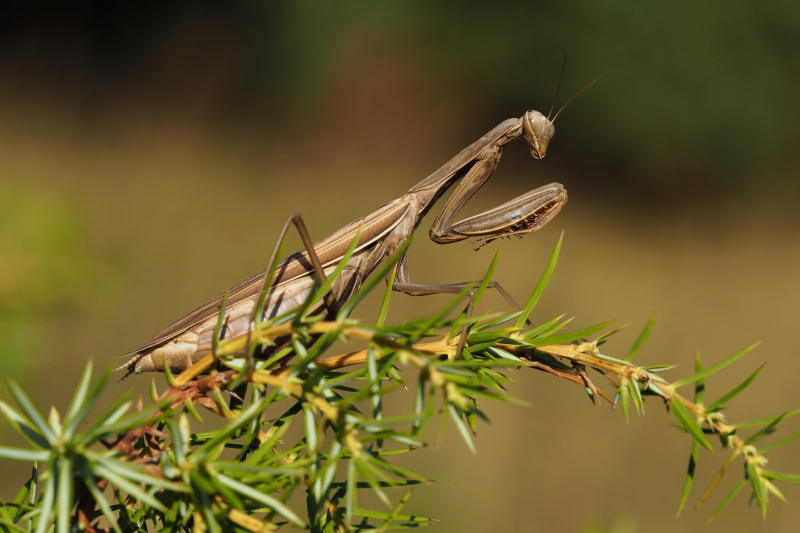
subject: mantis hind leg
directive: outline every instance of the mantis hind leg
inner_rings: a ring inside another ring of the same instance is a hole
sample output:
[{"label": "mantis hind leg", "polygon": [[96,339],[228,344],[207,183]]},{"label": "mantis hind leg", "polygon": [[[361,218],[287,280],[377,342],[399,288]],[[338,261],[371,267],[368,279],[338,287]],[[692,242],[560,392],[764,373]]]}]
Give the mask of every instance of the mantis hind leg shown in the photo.
[{"label": "mantis hind leg", "polygon": [[[263,274],[259,292],[262,300],[272,283],[280,255],[281,248],[289,229],[290,225],[294,225],[302,241],[313,269],[315,281],[321,286],[327,279],[309,233],[300,213],[296,210],[287,219],[282,226],[266,267]],[[333,294],[329,292],[324,296],[324,303],[330,314],[334,314],[339,309]],[[254,322],[259,311],[259,306],[255,307],[253,317]]]},{"label": "mantis hind leg", "polygon": [[[475,289],[479,285],[479,281],[438,284],[423,284],[410,281],[406,254],[399,260],[395,281],[391,289],[413,296],[421,296],[433,294],[458,294],[468,287],[473,287],[467,294],[468,301],[466,309],[466,316],[471,317],[473,312],[475,297]],[[494,289],[517,311],[523,310],[499,282],[493,279],[488,282],[487,288]],[[463,325],[460,334],[456,353],[459,358],[467,339],[467,324]],[[525,319],[528,326],[534,327],[530,320]]]},{"label": "mantis hind leg", "polygon": [[[263,312],[264,303],[274,279],[281,252],[281,248],[291,225],[294,225],[300,237],[312,267],[314,278],[318,285],[324,284],[327,279],[307,228],[300,212],[295,211],[287,219],[282,226],[266,267],[263,273],[259,291],[260,296],[257,304],[254,308],[250,321],[254,325]],[[334,315],[338,310],[338,305],[333,293],[329,292],[324,295],[324,305],[330,315]],[[249,371],[253,371],[252,351],[248,365]],[[251,346],[250,339],[248,338],[247,346]],[[250,335],[252,328],[248,333]]]}]

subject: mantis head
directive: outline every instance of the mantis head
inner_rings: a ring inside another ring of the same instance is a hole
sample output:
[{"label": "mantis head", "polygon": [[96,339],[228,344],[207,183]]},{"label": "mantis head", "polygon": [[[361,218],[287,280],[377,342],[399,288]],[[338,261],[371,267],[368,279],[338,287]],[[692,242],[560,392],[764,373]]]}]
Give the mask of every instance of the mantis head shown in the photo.
[{"label": "mantis head", "polygon": [[[555,132],[554,123],[561,112],[579,95],[607,74],[607,71],[596,78],[585,86],[568,100],[555,114],[551,119],[553,108],[555,104],[555,98],[547,117],[537,111],[527,111],[523,117],[523,124],[524,136],[529,145],[532,156],[536,159],[541,159],[545,157],[549,142],[552,138]],[[559,84],[556,90],[556,96],[557,96],[561,81],[559,78]]]},{"label": "mantis head", "polygon": [[545,156],[549,143],[555,132],[553,121],[546,117],[541,112],[531,110],[526,112],[522,119],[523,125],[524,136],[530,148],[532,156],[536,159],[541,159]]}]

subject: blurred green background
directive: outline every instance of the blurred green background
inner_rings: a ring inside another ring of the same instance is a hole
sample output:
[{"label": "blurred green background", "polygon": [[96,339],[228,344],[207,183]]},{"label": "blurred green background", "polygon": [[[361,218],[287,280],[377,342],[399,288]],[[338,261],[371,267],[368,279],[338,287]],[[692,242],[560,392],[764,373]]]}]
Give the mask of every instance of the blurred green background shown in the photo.
[{"label": "blurred green background", "polygon": [[[758,381],[727,412],[734,421],[765,417],[800,406],[795,336],[800,296],[798,221],[800,150],[800,4],[793,2],[416,2],[136,2],[14,3],[0,9],[0,319],[2,374],[23,382],[42,406],[64,406],[87,359],[102,367],[117,365],[117,357],[179,316],[264,267],[279,226],[291,211],[300,210],[317,239],[398,196],[503,119],[551,107],[565,49],[569,57],[559,104],[607,69],[611,73],[565,108],[545,161],[533,161],[524,146],[510,146],[494,179],[473,199],[473,214],[550,181],[562,181],[570,191],[570,203],[557,219],[538,235],[504,243],[497,276],[520,301],[528,296],[562,228],[567,233],[561,262],[535,318],[538,322],[566,312],[580,328],[613,317],[634,324],[605,347],[608,354],[622,355],[653,312],[658,322],[640,362],[680,364],[672,378],[688,374],[698,350],[709,364],[761,338],[765,342],[755,353],[708,385],[711,399],[727,391],[763,362],[769,363]],[[766,523],[744,497],[709,525],[706,518],[732,485],[727,482],[707,508],[675,518],[690,440],[673,429],[660,406],[626,424],[620,414],[591,406],[579,388],[539,373],[517,371],[511,391],[531,406],[488,405],[492,423],[481,430],[476,458],[450,432],[407,464],[439,482],[415,491],[407,510],[443,519],[433,531],[672,531],[795,531],[800,517],[800,489],[784,486],[790,505],[776,502]],[[423,283],[473,279],[482,276],[498,243],[475,252],[467,244],[442,247],[427,243],[425,221],[411,255],[412,274]],[[13,495],[26,477],[20,465],[4,463],[0,497]],[[393,301],[394,320],[442,302],[398,296]],[[800,474],[797,445],[774,453],[771,467]],[[705,488],[723,457],[701,457],[698,488]],[[147,390],[148,377],[113,386],[109,394]],[[16,443],[5,422],[0,427],[2,443]],[[500,299],[488,301],[486,310],[504,310]],[[370,319],[373,301],[356,314]]]}]

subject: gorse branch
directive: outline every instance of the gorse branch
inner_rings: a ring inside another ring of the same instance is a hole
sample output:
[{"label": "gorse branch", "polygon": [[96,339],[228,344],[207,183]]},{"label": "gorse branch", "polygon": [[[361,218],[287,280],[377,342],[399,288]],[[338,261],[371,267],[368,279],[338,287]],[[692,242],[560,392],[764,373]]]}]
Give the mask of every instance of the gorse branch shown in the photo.
[{"label": "gorse branch", "polygon": [[[90,363],[63,418],[54,410],[46,417],[19,386],[10,384],[17,408],[0,402],[0,410],[29,443],[29,448],[0,447],[0,458],[34,463],[33,475],[14,500],[0,507],[0,530],[66,532],[76,526],[88,531],[204,531],[276,531],[291,526],[321,532],[421,527],[431,520],[402,512],[413,487],[426,479],[391,462],[392,456],[425,446],[426,427],[438,416],[446,415],[471,450],[478,421],[486,418],[481,406],[487,400],[514,401],[504,390],[507,369],[528,367],[580,385],[595,403],[605,401],[629,416],[631,405],[640,413],[649,397],[663,402],[692,440],[690,467],[679,507],[683,508],[690,492],[700,447],[712,450],[711,435],[730,453],[711,486],[699,499],[705,502],[737,459],[744,462],[744,477],[719,508],[724,508],[747,483],[765,514],[770,494],[782,498],[775,481],[799,482],[799,477],[766,469],[765,452],[792,441],[796,435],[758,450],[755,443],[773,433],[792,412],[749,424],[733,424],[721,413],[724,405],[747,388],[761,369],[714,402],[704,404],[705,380],[745,355],[752,346],[706,369],[698,360],[695,374],[670,383],[662,375],[670,365],[638,366],[632,362],[653,326],[651,321],[623,359],[608,356],[600,350],[611,333],[608,322],[565,333],[569,321],[559,317],[534,327],[527,321],[556,265],[558,246],[524,309],[504,316],[447,316],[461,300],[454,300],[439,313],[400,324],[385,325],[385,306],[375,324],[361,324],[343,314],[326,322],[297,310],[260,324],[249,334],[217,343],[214,351],[178,376],[167,376],[167,390],[152,393],[152,404],[136,409],[123,397],[92,421],[88,417],[107,381],[106,375],[92,388]],[[191,419],[201,419],[199,407],[219,419],[217,430],[193,432]],[[406,411],[389,417],[385,400],[389,394],[408,397]],[[331,354],[335,340],[361,341],[364,349],[342,354]],[[375,494],[384,507],[372,510],[359,505],[359,494]],[[695,383],[696,395],[692,400],[678,390]],[[610,385],[594,383],[591,372],[605,378]],[[478,300],[492,273],[474,291]],[[748,437],[739,434],[749,427],[757,428]],[[268,346],[267,359],[256,357]]]}]

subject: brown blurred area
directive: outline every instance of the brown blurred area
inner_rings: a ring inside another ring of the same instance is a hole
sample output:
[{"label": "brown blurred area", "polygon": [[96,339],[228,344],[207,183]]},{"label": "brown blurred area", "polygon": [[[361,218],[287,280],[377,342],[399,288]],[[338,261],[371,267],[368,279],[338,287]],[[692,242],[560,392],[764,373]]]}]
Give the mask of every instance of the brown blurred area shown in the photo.
[{"label": "brown blurred area", "polygon": [[[570,55],[558,101],[562,103],[606,69],[611,73],[576,99],[559,117],[547,159],[533,161],[524,146],[510,146],[496,175],[472,202],[474,214],[552,180],[566,184],[571,200],[559,217],[537,235],[504,243],[497,277],[519,301],[528,297],[561,230],[566,238],[556,274],[534,317],[539,322],[566,312],[580,328],[614,317],[633,326],[612,338],[603,351],[622,357],[651,314],[657,316],[656,329],[638,358],[641,364],[675,363],[672,379],[691,373],[696,352],[708,365],[760,339],[758,350],[708,383],[708,398],[715,399],[767,362],[759,380],[726,411],[733,422],[763,418],[800,406],[793,338],[800,297],[798,211],[800,49],[797,38],[800,10],[789,3],[713,6],[684,2],[604,8],[583,0],[556,4],[417,2],[388,3],[252,2],[92,2],[9,5],[0,9],[0,319],[2,374],[21,382],[41,407],[65,407],[88,358],[101,368],[179,316],[264,267],[281,222],[294,210],[300,210],[317,239],[398,196],[503,119],[551,107],[564,49]],[[442,519],[435,531],[587,531],[595,525],[606,531],[794,531],[800,518],[800,490],[782,484],[789,506],[776,500],[766,523],[744,495],[709,526],[706,519],[732,486],[730,479],[708,506],[675,518],[690,442],[672,426],[658,403],[626,425],[620,413],[590,405],[581,389],[540,373],[515,372],[511,393],[530,402],[530,407],[487,405],[492,424],[481,426],[474,458],[453,431],[407,464],[438,482],[416,490],[406,510]],[[427,222],[423,222],[411,255],[412,274],[420,281],[443,282],[482,277],[498,243],[475,252],[467,245],[437,246],[427,242]],[[391,307],[395,321],[443,301],[396,296]],[[27,474],[18,464],[2,464],[1,499],[15,494]],[[796,444],[773,453],[773,469],[800,474]],[[705,489],[725,455],[701,455],[696,496]],[[110,389],[109,395],[147,390],[149,378],[138,377]],[[0,424],[0,442],[17,444],[6,422]],[[369,302],[355,314],[369,320],[376,302]],[[504,310],[503,301],[489,299],[486,310]],[[798,426],[790,419],[779,438]]]}]

